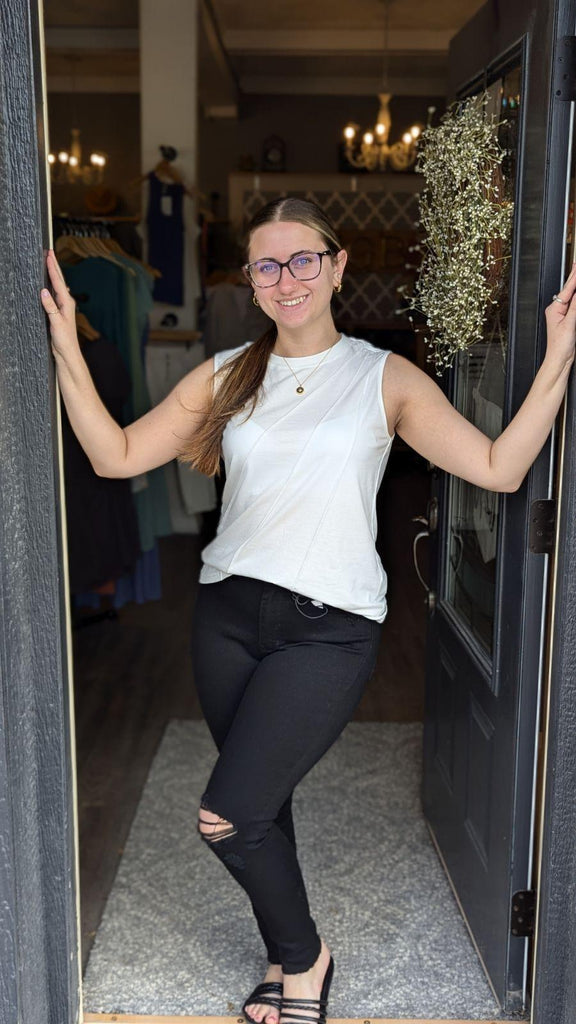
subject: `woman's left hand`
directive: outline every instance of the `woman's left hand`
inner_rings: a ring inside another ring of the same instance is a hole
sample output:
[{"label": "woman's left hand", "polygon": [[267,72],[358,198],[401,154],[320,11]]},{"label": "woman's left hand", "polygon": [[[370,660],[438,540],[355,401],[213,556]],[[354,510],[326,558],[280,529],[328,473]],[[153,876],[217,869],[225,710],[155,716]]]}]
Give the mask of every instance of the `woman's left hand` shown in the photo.
[{"label": "woman's left hand", "polygon": [[546,309],[547,335],[547,352],[524,402],[498,438],[493,441],[458,412],[435,382],[419,368],[402,357],[391,353],[386,361],[383,377],[383,400],[388,414],[395,409],[389,420],[397,434],[432,464],[482,488],[503,492],[517,490],[547,439],[563,399],[575,355],[576,329],[576,263],[563,287]]},{"label": "woman's left hand", "polygon": [[563,368],[569,368],[574,360],[576,336],[576,262],[565,284],[545,310],[547,329],[547,350],[546,355]]}]

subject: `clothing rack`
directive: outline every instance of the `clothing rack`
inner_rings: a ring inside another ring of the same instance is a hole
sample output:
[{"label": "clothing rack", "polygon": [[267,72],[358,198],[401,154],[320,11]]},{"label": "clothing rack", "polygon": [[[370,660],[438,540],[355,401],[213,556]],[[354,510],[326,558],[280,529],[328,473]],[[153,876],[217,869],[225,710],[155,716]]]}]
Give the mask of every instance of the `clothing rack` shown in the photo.
[{"label": "clothing rack", "polygon": [[59,221],[73,223],[77,222],[82,223],[116,223],[120,222],[137,223],[141,220],[141,214],[123,215],[115,215],[111,214],[93,215],[89,214],[77,215],[63,214],[54,214],[53,219]]},{"label": "clothing rack", "polygon": [[140,219],[139,215],[129,216],[87,216],[55,215],[53,219],[54,231],[55,236],[66,235],[71,235],[83,237],[111,238],[110,226],[117,223],[138,223]]},{"label": "clothing rack", "polygon": [[[106,248],[110,248],[112,257],[117,253],[142,264],[153,277],[158,278],[162,276],[160,271],[142,261],[141,256],[141,239],[136,229],[136,225],[140,220],[139,216],[99,216],[87,215],[80,216],[62,214],[53,216],[53,237],[55,242],[63,238],[77,238],[96,239],[111,243]],[[123,229],[121,225],[127,225],[128,233]]]},{"label": "clothing rack", "polygon": [[109,238],[111,237],[108,222],[102,218],[94,219],[88,217],[84,218],[74,217],[62,217],[58,216],[54,218],[54,234],[59,237],[63,235],[67,236]]}]

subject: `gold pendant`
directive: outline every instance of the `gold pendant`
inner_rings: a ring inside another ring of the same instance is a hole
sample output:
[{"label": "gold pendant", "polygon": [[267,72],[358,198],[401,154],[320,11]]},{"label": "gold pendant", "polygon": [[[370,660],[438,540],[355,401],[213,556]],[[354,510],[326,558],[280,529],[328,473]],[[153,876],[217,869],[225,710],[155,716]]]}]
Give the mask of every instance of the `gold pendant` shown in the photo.
[{"label": "gold pendant", "polygon": [[304,388],[301,386],[300,386],[296,388],[296,393],[300,394],[304,393]]}]

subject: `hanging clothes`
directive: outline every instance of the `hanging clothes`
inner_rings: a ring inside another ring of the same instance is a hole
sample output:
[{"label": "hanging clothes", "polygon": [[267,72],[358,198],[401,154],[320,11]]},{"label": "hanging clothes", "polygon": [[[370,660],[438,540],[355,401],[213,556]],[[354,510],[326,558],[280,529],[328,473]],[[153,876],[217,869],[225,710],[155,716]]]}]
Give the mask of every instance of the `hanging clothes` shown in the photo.
[{"label": "hanging clothes", "polygon": [[[98,587],[133,570],[141,553],[139,540],[138,523],[129,480],[98,477],[72,429],[64,403],[61,399],[68,552],[70,589],[72,594]],[[103,337],[88,340],[80,335],[79,340],[82,353],[102,402],[116,421],[121,416],[122,408],[131,387],[130,377],[115,345]]]},{"label": "hanging clothes", "polygon": [[[148,333],[148,315],[153,303],[152,292],[155,271],[131,257],[109,236],[102,224],[66,222],[61,217],[57,225],[65,230],[65,237],[58,237],[56,249],[65,279],[76,301],[78,310],[86,315],[91,324],[116,347],[130,380],[130,392],[124,398],[117,420],[123,426],[145,414],[152,407],[145,376],[143,347]],[[137,519],[140,555],[133,568],[116,576],[114,604],[117,608],[128,600],[155,600],[161,597],[161,581],[158,538],[173,533],[164,470],[160,467],[128,480]],[[101,595],[89,590],[76,594],[76,602],[99,607]]]},{"label": "hanging clothes", "polygon": [[[128,256],[122,263],[101,257],[89,257],[73,265],[63,264],[62,270],[79,309],[86,315],[93,326],[117,345],[131,379],[131,393],[124,404],[122,426],[143,415],[152,407],[145,375],[140,334],[144,321],[142,279],[137,266],[130,267]],[[144,553],[154,546],[157,537],[170,535],[172,531],[167,490],[162,467],[141,475],[134,495],[139,524],[141,549]],[[147,292],[146,306],[150,301],[150,277]]]},{"label": "hanging clothes", "polygon": [[148,260],[162,272],[162,277],[156,280],[154,288],[154,301],[180,306],[184,304],[184,220],[183,203],[186,187],[180,182],[162,182],[153,170],[148,176],[149,189],[147,216]]},{"label": "hanging clothes", "polygon": [[[167,480],[172,526],[175,533],[199,533],[203,524],[198,514],[214,510],[217,504],[216,486],[213,479],[188,466],[175,460],[164,467]],[[181,379],[204,360],[204,347],[201,341],[187,347],[182,344],[160,344],[156,342],[146,348],[146,375],[151,398],[155,406],[159,404]]]},{"label": "hanging clothes", "polygon": [[88,607],[97,610],[102,606],[101,597],[106,593],[110,593],[110,599],[113,608],[118,609],[131,601],[139,604],[162,599],[161,576],[161,570],[158,546],[156,545],[152,550],[143,553],[138,560],[134,569],[113,581],[110,589],[98,588],[73,594],[73,604],[77,607]]},{"label": "hanging clothes", "polygon": [[138,265],[127,257],[121,258],[115,254],[113,259],[99,256],[90,256],[75,264],[64,264],[62,268],[64,275],[79,308],[97,329],[116,344],[123,358],[131,377],[132,387],[123,410],[125,422],[129,422],[145,413],[151,407],[141,354],[141,335],[153,302],[151,294],[153,279],[142,271]]},{"label": "hanging clothes", "polygon": [[207,287],[202,340],[205,347],[206,358],[225,350],[239,346],[248,340],[255,340],[268,330],[272,322],[268,316],[252,302],[252,289],[246,285],[223,281]]}]

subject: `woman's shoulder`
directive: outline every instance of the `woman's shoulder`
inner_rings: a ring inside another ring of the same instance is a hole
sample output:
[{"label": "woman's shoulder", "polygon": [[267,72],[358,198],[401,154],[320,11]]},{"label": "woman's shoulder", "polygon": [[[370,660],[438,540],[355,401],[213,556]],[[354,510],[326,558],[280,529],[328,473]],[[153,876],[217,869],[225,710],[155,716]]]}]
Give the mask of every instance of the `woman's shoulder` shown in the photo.
[{"label": "woman's shoulder", "polygon": [[214,361],[214,369],[215,371],[219,369],[226,363],[233,359],[247,348],[254,343],[254,339],[243,343],[242,345],[227,349],[214,353],[213,357]]},{"label": "woman's shoulder", "polygon": [[378,347],[366,339],[358,338],[354,336],[346,335],[346,338],[350,351],[359,357],[367,360],[373,364],[381,364],[386,361],[390,354],[390,350]]}]

